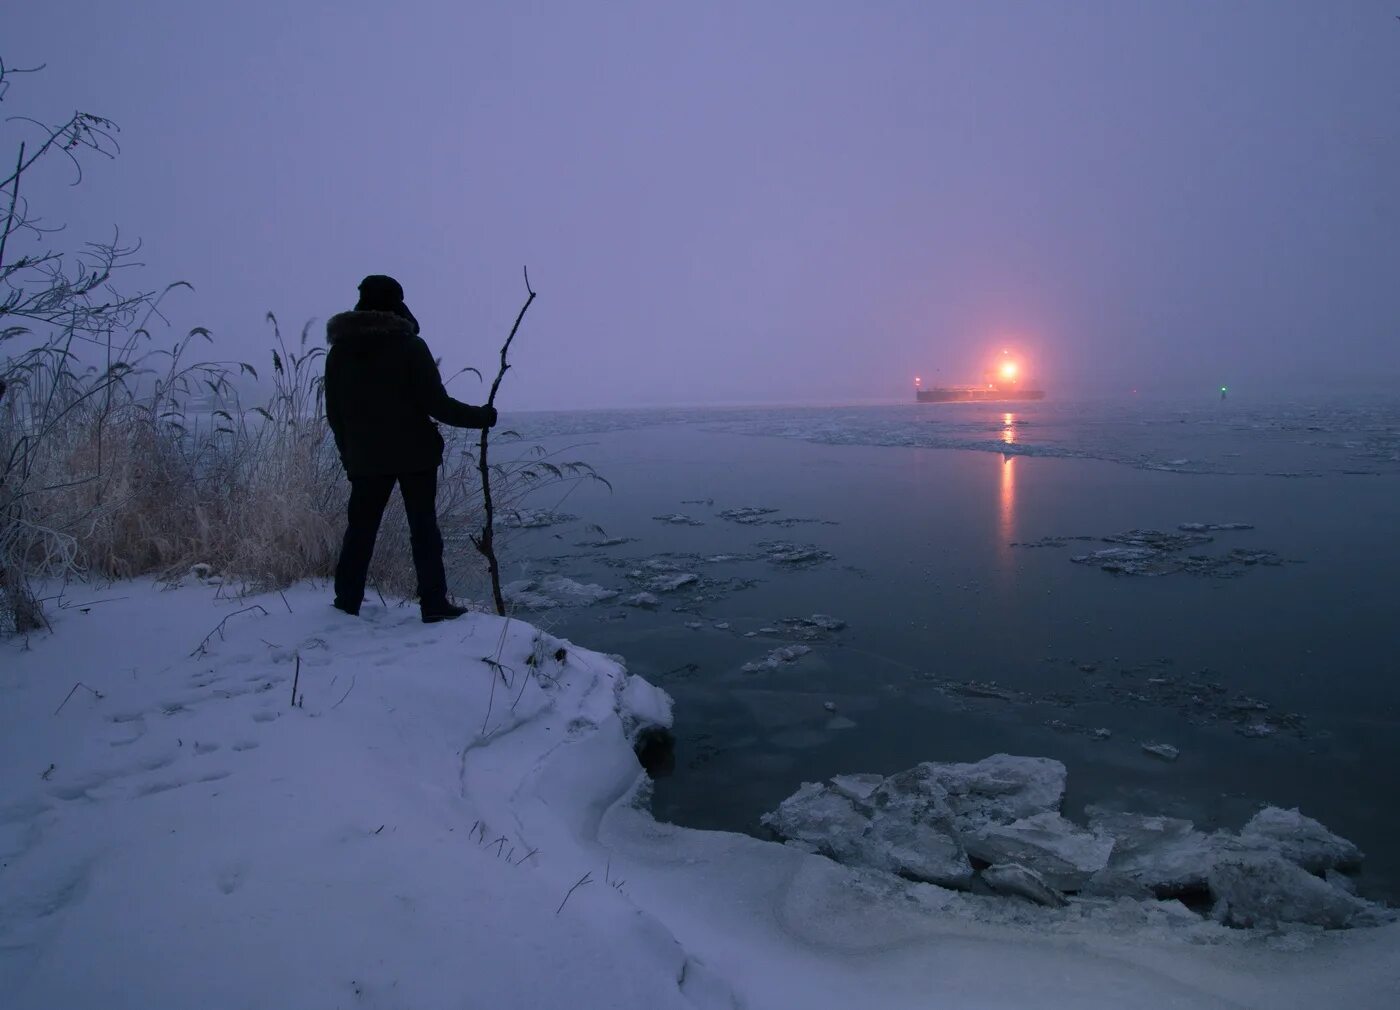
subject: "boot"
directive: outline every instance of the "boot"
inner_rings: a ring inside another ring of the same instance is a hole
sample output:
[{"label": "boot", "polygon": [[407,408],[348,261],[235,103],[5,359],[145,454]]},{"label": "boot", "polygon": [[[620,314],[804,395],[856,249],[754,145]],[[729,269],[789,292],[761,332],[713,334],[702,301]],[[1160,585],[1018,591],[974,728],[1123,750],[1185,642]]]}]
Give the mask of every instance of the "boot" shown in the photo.
[{"label": "boot", "polygon": [[446,620],[452,620],[460,617],[467,613],[467,608],[458,606],[447,600],[432,604],[422,604],[421,609],[422,621],[426,624],[435,623]]},{"label": "boot", "polygon": [[359,604],[351,604],[338,598],[333,601],[332,606],[341,611],[351,616],[358,616],[359,610]]}]

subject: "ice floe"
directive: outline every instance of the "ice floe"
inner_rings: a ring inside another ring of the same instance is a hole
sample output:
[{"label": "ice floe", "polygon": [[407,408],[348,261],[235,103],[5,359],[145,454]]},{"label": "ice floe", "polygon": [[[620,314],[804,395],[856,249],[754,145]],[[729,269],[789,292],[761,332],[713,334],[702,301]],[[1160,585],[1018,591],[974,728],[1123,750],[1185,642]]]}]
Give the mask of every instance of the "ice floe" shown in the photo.
[{"label": "ice floe", "polygon": [[761,524],[770,515],[780,510],[770,507],[742,506],[723,509],[716,514],[720,517],[732,522],[748,525],[754,525]]},{"label": "ice floe", "polygon": [[1174,761],[1179,757],[1180,751],[1176,746],[1164,743],[1144,742],[1140,748],[1145,752],[1166,761]]},{"label": "ice floe", "polygon": [[802,641],[816,641],[828,639],[836,632],[843,630],[847,626],[844,621],[825,614],[813,614],[808,617],[798,618],[782,618],[777,623],[777,631],[784,636]]},{"label": "ice floe", "polygon": [[695,519],[688,515],[680,513],[673,514],[654,516],[653,519],[670,525],[685,526],[700,526],[704,525],[703,521]]},{"label": "ice floe", "polygon": [[789,645],[771,651],[764,659],[746,663],[741,668],[745,673],[770,672],[792,663],[811,652],[809,647],[802,645]]},{"label": "ice floe", "polygon": [[501,527],[525,529],[541,528],[576,521],[579,516],[546,509],[532,509],[524,508],[506,510],[496,518]]},{"label": "ice floe", "polygon": [[[995,681],[961,680],[925,674],[923,679],[956,703],[988,701],[1071,709],[1079,705],[1109,702],[1126,708],[1149,707],[1172,710],[1194,725],[1226,725],[1242,736],[1261,739],[1283,734],[1297,738],[1308,737],[1307,723],[1302,714],[1280,710],[1269,701],[1231,689],[1219,681],[1220,674],[1207,668],[1180,674],[1164,663],[1131,664],[1046,660],[1072,667],[1084,675],[1084,689],[1064,688],[1038,691],[1011,687]],[[1077,733],[1104,740],[1113,735],[1107,727],[1079,722],[1058,715],[1043,724],[1060,732]]]},{"label": "ice floe", "polygon": [[801,567],[818,564],[832,559],[833,555],[822,549],[812,545],[798,545],[783,541],[760,542],[758,546],[764,553],[764,559],[775,565]]},{"label": "ice floe", "polygon": [[[1234,547],[1223,554],[1183,553],[1213,542],[1210,532],[1252,530],[1254,526],[1244,523],[1181,523],[1176,532],[1147,529],[1136,529],[1097,538],[1114,546],[1072,556],[1070,560],[1075,563],[1095,567],[1114,574],[1134,576],[1162,576],[1180,572],[1222,578],[1238,576],[1244,569],[1259,565],[1276,566],[1284,564],[1284,559],[1271,550]],[[1012,544],[1027,547],[1062,546],[1072,540],[1085,540],[1090,538],[1077,537],[1044,537],[1037,541]]]},{"label": "ice floe", "polygon": [[716,514],[719,518],[741,525],[787,527],[812,524],[835,525],[834,521],[799,517],[782,517],[775,515],[781,510],[771,507],[749,506],[739,506],[720,510]]},{"label": "ice floe", "polygon": [[618,595],[617,591],[596,584],[584,583],[559,575],[549,575],[539,579],[529,579],[513,581],[502,587],[502,592],[507,601],[518,607],[531,610],[550,609],[557,606],[586,606],[612,599]]}]

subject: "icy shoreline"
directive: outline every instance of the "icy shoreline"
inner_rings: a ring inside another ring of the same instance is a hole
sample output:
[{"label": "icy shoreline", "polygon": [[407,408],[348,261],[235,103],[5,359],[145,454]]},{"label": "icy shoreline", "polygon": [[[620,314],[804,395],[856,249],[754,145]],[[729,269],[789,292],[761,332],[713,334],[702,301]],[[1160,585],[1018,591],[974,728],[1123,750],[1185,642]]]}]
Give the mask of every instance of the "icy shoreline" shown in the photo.
[{"label": "icy shoreline", "polygon": [[1358,1007],[1386,1005],[1400,981],[1400,928],[1244,932],[1179,914],[1171,903],[1079,900],[1063,911],[920,884],[751,837],[657,824],[644,809],[648,785],[631,747],[637,732],[671,722],[669,698],[615,662],[517,621],[476,614],[450,625],[421,626],[413,610],[368,606],[359,622],[332,611],[316,586],[230,603],[202,585],[167,592],[139,580],[76,596],[53,614],[55,633],[1,643],[0,984],[8,1007],[503,1006],[519,1007],[1062,1006],[1312,1006],[1326,999]]}]

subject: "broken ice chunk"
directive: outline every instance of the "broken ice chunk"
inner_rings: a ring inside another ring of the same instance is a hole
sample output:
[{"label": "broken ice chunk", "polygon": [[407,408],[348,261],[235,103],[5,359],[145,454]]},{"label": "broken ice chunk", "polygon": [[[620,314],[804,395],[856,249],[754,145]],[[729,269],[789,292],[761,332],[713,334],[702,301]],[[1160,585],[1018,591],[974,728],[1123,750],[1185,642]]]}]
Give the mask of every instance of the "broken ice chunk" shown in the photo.
[{"label": "broken ice chunk", "polygon": [[1114,844],[1113,840],[1090,832],[1067,820],[1057,812],[1051,811],[1027,817],[1005,825],[990,825],[964,838],[968,853],[991,864],[1015,863],[1035,871],[1045,883],[1060,890],[1075,891],[1083,887],[1090,877],[1106,867]]},{"label": "broken ice chunk", "polygon": [[1268,927],[1283,923],[1301,923],[1331,929],[1377,924],[1385,919],[1383,910],[1277,856],[1255,855],[1219,861],[1209,872],[1209,889],[1216,902],[1211,915],[1226,924],[1238,927]]},{"label": "broken ice chunk", "polygon": [[1016,863],[1002,863],[987,867],[981,874],[982,880],[995,891],[1025,898],[1033,902],[1050,907],[1063,907],[1069,903],[1065,896],[1048,885],[1035,871]]},{"label": "broken ice chunk", "polygon": [[1354,843],[1331,832],[1319,822],[1302,814],[1297,808],[1285,809],[1270,806],[1260,810],[1240,831],[1240,840],[1246,844],[1274,850],[1282,857],[1313,873],[1319,873],[1328,869],[1356,867],[1363,859],[1362,853]]},{"label": "broken ice chunk", "polygon": [[834,790],[850,799],[861,802],[868,800],[877,787],[885,780],[883,775],[868,773],[852,773],[834,776],[830,780],[831,786]]}]

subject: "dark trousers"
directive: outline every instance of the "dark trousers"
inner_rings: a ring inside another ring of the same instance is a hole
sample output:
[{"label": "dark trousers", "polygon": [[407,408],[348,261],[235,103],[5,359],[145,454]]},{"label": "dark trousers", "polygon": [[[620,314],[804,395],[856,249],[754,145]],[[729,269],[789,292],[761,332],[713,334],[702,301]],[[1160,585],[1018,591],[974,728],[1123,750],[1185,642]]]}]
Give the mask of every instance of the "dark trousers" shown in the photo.
[{"label": "dark trousers", "polygon": [[446,582],[442,556],[443,544],[435,513],[437,470],[404,474],[350,478],[351,486],[347,525],[335,574],[336,601],[356,609],[363,598],[368,571],[383,514],[396,481],[400,488],[408,523],[421,605],[426,608],[444,604],[447,598]]}]

